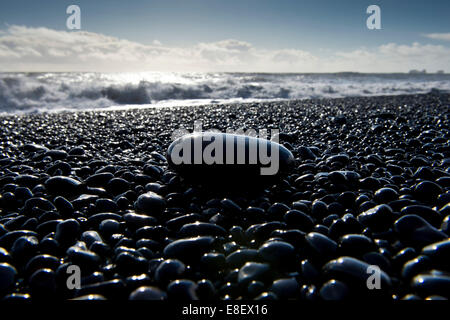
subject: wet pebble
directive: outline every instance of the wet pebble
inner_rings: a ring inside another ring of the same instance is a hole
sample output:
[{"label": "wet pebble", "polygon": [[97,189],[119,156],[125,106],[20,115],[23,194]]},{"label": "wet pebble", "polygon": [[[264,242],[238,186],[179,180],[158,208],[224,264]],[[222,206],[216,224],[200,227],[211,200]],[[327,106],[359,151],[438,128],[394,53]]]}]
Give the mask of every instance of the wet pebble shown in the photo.
[{"label": "wet pebble", "polygon": [[17,271],[13,266],[7,263],[0,263],[0,295],[4,295],[6,293],[11,289],[12,289],[15,283],[18,272]]},{"label": "wet pebble", "polygon": [[300,286],[298,282],[295,278],[287,278],[285,279],[279,279],[273,282],[272,286],[270,287],[270,291],[271,291],[276,294],[277,297],[282,300],[289,299],[297,299],[299,296],[300,290]]},{"label": "wet pebble", "polygon": [[167,245],[164,249],[164,255],[168,257],[180,259],[182,261],[190,261],[194,260],[199,259],[202,255],[210,250],[214,242],[214,237],[204,236],[202,237],[197,237],[191,238],[181,239],[174,241]]},{"label": "wet pebble", "polygon": [[233,268],[238,267],[240,267],[247,262],[252,261],[258,261],[261,259],[259,256],[258,250],[254,249],[239,249],[229,254],[226,258],[226,262],[228,266]]},{"label": "wet pebble", "polygon": [[55,297],[57,287],[56,286],[56,281],[55,274],[53,270],[44,268],[45,269],[40,269],[34,272],[30,277],[29,282],[32,296],[33,300],[54,299]]},{"label": "wet pebble", "polygon": [[284,219],[289,226],[298,228],[299,229],[303,231],[309,231],[313,228],[314,222],[312,218],[304,212],[297,210],[294,209],[289,211],[285,213],[284,218]]},{"label": "wet pebble", "polygon": [[385,204],[381,204],[359,214],[357,218],[360,223],[365,226],[370,228],[375,231],[383,231],[388,229],[391,225],[394,218],[393,211],[390,206]]},{"label": "wet pebble", "polygon": [[76,240],[80,233],[81,229],[80,225],[78,221],[74,219],[68,219],[58,223],[56,227],[55,239],[62,245],[64,246],[68,246],[74,243]]},{"label": "wet pebble", "polygon": [[444,270],[450,270],[450,238],[439,242],[433,243],[427,246],[422,249],[422,254],[428,256],[433,261],[433,265]]},{"label": "wet pebble", "polygon": [[291,268],[295,261],[295,248],[291,244],[281,241],[270,241],[265,243],[258,249],[258,253],[262,258],[264,260],[281,268]]},{"label": "wet pebble", "polygon": [[164,261],[156,268],[154,277],[157,282],[162,284],[166,284],[173,280],[180,279],[187,267],[181,261],[174,259],[169,259]]},{"label": "wet pebble", "polygon": [[69,248],[66,253],[69,259],[73,264],[77,265],[86,272],[95,270],[99,268],[101,259],[97,254],[91,251],[87,250],[87,248],[83,248],[75,245]]},{"label": "wet pebble", "polygon": [[46,254],[39,254],[41,255],[37,255],[30,259],[26,266],[25,270],[27,274],[31,275],[32,274],[39,269],[49,269],[54,271],[60,264],[60,260],[57,258],[53,256]]},{"label": "wet pebble", "polygon": [[348,287],[344,282],[337,280],[332,279],[328,281],[324,283],[320,290],[319,294],[322,299],[327,301],[344,300],[348,298],[350,293],[350,291]]},{"label": "wet pebble", "polygon": [[168,285],[167,290],[168,299],[176,301],[185,301],[198,300],[197,293],[196,295],[197,284],[190,280],[182,279],[173,281]]},{"label": "wet pebble", "polygon": [[374,197],[373,199],[378,203],[388,203],[397,199],[398,199],[398,195],[399,196],[396,190],[395,190],[391,188],[385,187],[378,190],[374,193]]},{"label": "wet pebble", "polygon": [[10,252],[15,261],[17,261],[20,265],[24,264],[38,252],[39,248],[39,241],[36,237],[32,236],[22,236],[15,241],[12,246]]},{"label": "wet pebble", "polygon": [[166,202],[163,197],[153,192],[149,191],[149,192],[143,194],[138,197],[134,205],[136,210],[140,211],[139,212],[151,215],[154,214],[160,214],[164,209],[166,205]]},{"label": "wet pebble", "polygon": [[93,243],[97,241],[99,242],[103,242],[102,238],[101,237],[98,233],[97,231],[89,230],[90,231],[86,231],[81,234],[80,241],[82,241],[87,245],[85,246],[90,247],[92,244]]},{"label": "wet pebble", "polygon": [[199,300],[214,301],[217,299],[217,291],[214,286],[214,285],[211,281],[206,279],[201,280],[197,282],[196,294],[199,299]]},{"label": "wet pebble", "polygon": [[113,201],[109,199],[101,198],[100,198],[95,201],[95,207],[98,212],[117,212],[119,209],[118,205]]},{"label": "wet pebble", "polygon": [[402,277],[406,279],[410,279],[419,273],[425,271],[430,267],[430,263],[431,261],[429,257],[424,255],[420,255],[415,258],[408,261],[404,264],[401,273]]},{"label": "wet pebble", "polygon": [[443,191],[442,187],[435,183],[431,181],[423,181],[419,183],[418,183],[416,187],[414,189],[414,193],[417,198],[425,202],[429,202],[435,200]]},{"label": "wet pebble", "polygon": [[[205,183],[220,180],[223,186],[232,184],[237,187],[244,185],[253,184],[258,181],[272,181],[281,173],[290,170],[294,163],[294,156],[288,149],[277,143],[265,139],[246,136],[221,133],[214,133],[207,132],[203,133],[196,133],[183,136],[174,141],[169,147],[167,153],[168,164],[185,177],[192,180],[197,181],[201,180]],[[270,152],[277,152],[277,162],[273,167],[263,164],[259,156],[253,164],[249,159],[249,157],[245,157],[243,165],[238,163],[237,154],[236,150],[244,149],[247,155],[252,144],[259,147],[263,146]],[[190,150],[192,145],[199,145],[202,151],[202,155],[207,151],[214,151],[216,145],[210,141],[216,141],[221,144],[216,148],[224,148],[220,154],[221,159],[213,165],[207,164],[202,157],[200,164],[195,164],[194,159],[194,153],[183,155],[184,150]],[[231,163],[224,160],[231,159]],[[241,182],[236,185],[236,181]]]},{"label": "wet pebble", "polygon": [[97,173],[90,176],[85,181],[88,186],[93,187],[103,187],[107,185],[107,184],[114,176],[112,173],[108,172],[104,172],[100,173]]},{"label": "wet pebble", "polygon": [[406,245],[421,248],[429,244],[443,240],[447,238],[446,234],[435,228],[424,219],[417,215],[405,215],[395,221],[394,226],[395,230],[399,236],[401,241]]},{"label": "wet pebble", "polygon": [[[345,282],[348,285],[353,286],[362,292],[367,293],[369,289],[367,288],[366,283],[369,276],[368,269],[370,265],[360,260],[350,257],[341,257],[337,259],[329,261],[323,268],[324,273],[329,277]],[[384,294],[388,288],[390,288],[392,284],[390,277],[385,272],[381,270],[380,275],[380,284]]]},{"label": "wet pebble", "polygon": [[119,300],[127,298],[125,289],[125,282],[121,279],[114,279],[96,283],[83,286],[78,290],[76,292],[76,296],[78,297],[86,295],[100,295],[110,300]]},{"label": "wet pebble", "polygon": [[131,293],[129,297],[129,300],[166,300],[167,298],[167,294],[163,291],[156,287],[148,286],[143,286],[138,288]]},{"label": "wet pebble", "polygon": [[435,227],[439,227],[442,219],[439,213],[431,208],[423,205],[409,205],[411,206],[406,206],[402,208],[400,212],[402,216],[409,215],[417,215],[421,217]]},{"label": "wet pebble", "polygon": [[322,234],[316,232],[312,232],[307,234],[305,238],[307,245],[312,258],[323,262],[328,261],[334,257],[337,251],[338,246],[336,242],[328,237]]},{"label": "wet pebble", "polygon": [[115,262],[117,270],[120,274],[126,275],[130,275],[141,274],[147,271],[148,267],[148,263],[147,259],[137,252],[133,250],[129,251],[124,251],[117,254],[115,258]]},{"label": "wet pebble", "polygon": [[411,281],[411,287],[423,296],[426,296],[436,294],[441,295],[445,297],[450,297],[450,277],[444,275],[420,274],[415,277]]},{"label": "wet pebble", "polygon": [[377,248],[372,239],[366,236],[359,234],[347,234],[339,239],[339,245],[338,249],[340,254],[343,255],[357,257],[361,257],[365,253],[376,250]]},{"label": "wet pebble", "polygon": [[222,227],[211,223],[199,222],[192,223],[186,224],[179,230],[179,235],[182,237],[205,236],[225,236],[228,232]]},{"label": "wet pebble", "polygon": [[83,185],[77,180],[70,177],[62,176],[53,176],[45,181],[45,186],[48,191],[53,194],[65,196],[73,196],[79,194],[82,190]]},{"label": "wet pebble", "polygon": [[247,262],[239,269],[238,278],[238,282],[243,285],[255,280],[260,280],[258,281],[266,282],[270,276],[270,267],[268,264],[264,263],[251,262]]}]

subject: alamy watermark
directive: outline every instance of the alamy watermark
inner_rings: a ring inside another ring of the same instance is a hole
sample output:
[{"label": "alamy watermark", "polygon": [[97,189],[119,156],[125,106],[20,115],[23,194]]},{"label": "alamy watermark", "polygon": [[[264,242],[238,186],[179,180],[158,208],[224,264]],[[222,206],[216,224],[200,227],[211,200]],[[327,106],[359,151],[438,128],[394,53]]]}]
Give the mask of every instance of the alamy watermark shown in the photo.
[{"label": "alamy watermark", "polygon": [[377,30],[381,29],[381,10],[379,6],[377,5],[371,5],[367,7],[366,12],[366,13],[371,15],[366,19],[366,25],[369,30]]},{"label": "alamy watermark", "polygon": [[[81,30],[81,9],[78,5],[72,4],[66,8],[66,14],[70,15],[66,18],[66,25],[67,29],[72,30]],[[376,5],[369,5],[366,10],[366,14],[370,14],[366,21],[366,25],[369,30],[381,30],[381,10],[380,6]]]},{"label": "alamy watermark", "polygon": [[381,289],[381,269],[376,265],[370,265],[369,267],[368,265],[366,272],[369,276],[366,281],[366,285],[369,290],[380,289]]},{"label": "alamy watermark", "polygon": [[[280,144],[276,143],[271,143],[267,141],[278,142],[279,129],[271,129],[270,136],[267,129],[262,129],[258,131],[251,129],[226,129],[225,133],[230,135],[225,135],[217,129],[213,129],[203,132],[201,121],[195,121],[194,124],[193,136],[182,140],[173,147],[170,154],[172,161],[175,165],[188,164],[200,164],[211,165],[215,164],[232,165],[260,165],[260,175],[275,175],[279,169]],[[191,133],[186,129],[178,129],[173,132],[172,137],[172,141]]]},{"label": "alamy watermark", "polygon": [[71,15],[67,18],[66,23],[66,27],[70,30],[80,30],[81,28],[81,10],[79,6],[77,5],[69,5],[66,10],[66,13]]},{"label": "alamy watermark", "polygon": [[70,275],[68,276],[66,281],[66,285],[69,290],[78,289],[82,288],[81,287],[81,270],[79,266],[77,265],[71,265],[67,267],[66,273]]}]

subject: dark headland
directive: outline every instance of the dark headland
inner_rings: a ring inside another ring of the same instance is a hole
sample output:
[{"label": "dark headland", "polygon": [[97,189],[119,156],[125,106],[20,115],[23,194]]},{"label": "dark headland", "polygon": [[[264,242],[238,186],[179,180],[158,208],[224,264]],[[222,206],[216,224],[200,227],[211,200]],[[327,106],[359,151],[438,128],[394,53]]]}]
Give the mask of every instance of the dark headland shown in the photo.
[{"label": "dark headland", "polygon": [[[96,294],[90,298],[121,299],[289,299],[417,299],[450,297],[450,145],[450,94],[434,92],[424,95],[365,97],[242,104],[45,114],[0,116],[0,299],[68,299]],[[176,128],[192,129],[195,120],[201,121],[204,129],[280,129],[280,142],[294,154],[296,164],[289,173],[268,187],[215,191],[184,180],[167,166],[166,152]],[[81,269],[81,289],[67,288],[71,264]],[[379,270],[367,269],[374,264]]]}]

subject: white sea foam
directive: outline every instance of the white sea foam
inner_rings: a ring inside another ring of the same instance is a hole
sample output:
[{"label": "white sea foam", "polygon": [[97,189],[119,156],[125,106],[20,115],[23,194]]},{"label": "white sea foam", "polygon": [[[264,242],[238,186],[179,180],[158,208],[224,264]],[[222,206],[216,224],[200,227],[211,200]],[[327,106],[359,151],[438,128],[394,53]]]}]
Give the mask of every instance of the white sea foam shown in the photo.
[{"label": "white sea foam", "polygon": [[64,110],[80,110],[115,108],[192,105],[211,103],[223,103],[315,98],[334,98],[341,97],[425,93],[434,88],[450,92],[450,74],[365,74],[349,73],[327,74],[270,74],[236,73],[152,73],[0,73],[0,113],[56,112]]}]

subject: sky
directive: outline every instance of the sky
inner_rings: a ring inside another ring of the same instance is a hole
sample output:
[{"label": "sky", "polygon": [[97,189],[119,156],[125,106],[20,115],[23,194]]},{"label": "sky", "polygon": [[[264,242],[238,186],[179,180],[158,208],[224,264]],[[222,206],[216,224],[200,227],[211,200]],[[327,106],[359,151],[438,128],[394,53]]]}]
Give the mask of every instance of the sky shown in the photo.
[{"label": "sky", "polygon": [[[412,69],[425,69],[430,72],[441,70],[450,71],[450,0],[423,1],[413,0],[317,0],[313,1],[291,0],[157,0],[101,1],[1,0],[0,5],[0,71],[208,71],[251,72],[407,72]],[[80,6],[81,30],[69,30],[66,25],[68,5]],[[369,30],[365,22],[370,15],[366,11],[370,5],[378,5],[380,9],[381,29]]]}]

